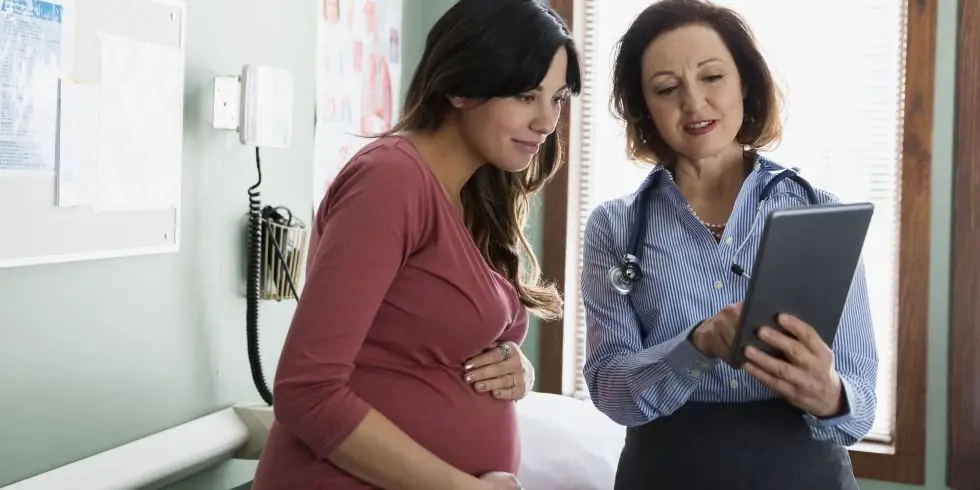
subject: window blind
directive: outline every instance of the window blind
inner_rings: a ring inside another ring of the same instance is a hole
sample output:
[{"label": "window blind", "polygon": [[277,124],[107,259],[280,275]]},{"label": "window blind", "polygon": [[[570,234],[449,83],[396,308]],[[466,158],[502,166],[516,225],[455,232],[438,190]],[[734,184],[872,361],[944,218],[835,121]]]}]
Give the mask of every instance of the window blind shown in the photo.
[{"label": "window blind", "polygon": [[[906,2],[888,0],[716,0],[740,13],[750,25],[784,96],[784,136],[781,144],[766,155],[787,167],[797,167],[814,186],[836,194],[844,202],[871,201],[876,208],[865,246],[864,257],[880,362],[877,393],[878,411],[869,439],[888,443],[893,436],[895,408],[900,196]],[[570,219],[577,225],[569,231],[578,235],[569,245],[568,258],[566,321],[574,327],[574,335],[568,335],[574,354],[574,372],[568,375],[574,396],[588,398],[588,391],[581,373],[584,362],[585,318],[579,290],[582,233],[589,214],[601,202],[633,192],[649,169],[626,158],[624,128],[610,113],[608,101],[615,44],[637,15],[650,4],[650,0],[578,0],[576,35],[582,51],[586,91],[573,109],[573,157]]]}]

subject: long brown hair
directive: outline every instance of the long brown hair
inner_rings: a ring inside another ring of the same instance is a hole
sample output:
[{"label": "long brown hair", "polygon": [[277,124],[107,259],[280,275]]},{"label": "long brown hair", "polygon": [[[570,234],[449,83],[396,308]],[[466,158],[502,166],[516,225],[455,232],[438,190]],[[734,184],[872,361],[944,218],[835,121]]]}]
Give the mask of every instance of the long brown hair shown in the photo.
[{"label": "long brown hair", "polygon": [[650,116],[644,97],[641,68],[643,54],[652,42],[663,34],[685,26],[698,24],[708,26],[717,32],[731,53],[745,90],[744,105],[744,121],[736,137],[737,142],[751,152],[768,148],[777,143],[781,135],[780,106],[780,95],[772,75],[748,25],[735,11],[714,4],[706,0],[661,0],[648,7],[637,17],[618,43],[613,72],[613,89],[610,100],[613,113],[626,125],[627,153],[631,159],[654,163],[670,164],[676,157],[675,151],[661,138]]},{"label": "long brown hair", "polygon": [[[428,34],[424,51],[407,91],[402,119],[396,123],[391,132],[436,130],[441,126],[452,109],[449,96],[479,99],[515,96],[537,87],[545,76],[558,49],[564,47],[568,53],[567,86],[571,93],[577,95],[581,87],[580,70],[576,48],[567,26],[554,11],[534,0],[459,0],[439,19]],[[557,131],[549,135],[528,168],[521,172],[507,172],[490,165],[482,165],[464,186],[461,193],[466,223],[482,255],[489,265],[513,284],[523,304],[538,317],[552,319],[561,317],[562,299],[556,287],[543,281],[535,254],[525,234],[529,208],[529,198],[554,176],[564,159],[564,146]]]}]

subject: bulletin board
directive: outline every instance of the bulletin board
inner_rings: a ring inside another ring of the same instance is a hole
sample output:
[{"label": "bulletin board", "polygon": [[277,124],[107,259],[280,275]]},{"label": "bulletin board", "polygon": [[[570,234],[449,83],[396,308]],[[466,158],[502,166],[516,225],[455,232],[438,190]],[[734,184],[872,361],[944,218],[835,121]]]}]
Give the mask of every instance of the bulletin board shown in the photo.
[{"label": "bulletin board", "polygon": [[179,251],[185,55],[185,4],[183,0],[0,0],[0,205],[0,267],[10,267]]}]

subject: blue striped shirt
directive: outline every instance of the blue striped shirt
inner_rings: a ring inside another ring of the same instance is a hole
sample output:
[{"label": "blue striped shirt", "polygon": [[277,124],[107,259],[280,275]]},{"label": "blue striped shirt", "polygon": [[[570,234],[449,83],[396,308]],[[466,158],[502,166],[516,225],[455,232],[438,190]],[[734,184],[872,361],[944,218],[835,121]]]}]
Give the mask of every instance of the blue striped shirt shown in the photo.
[{"label": "blue striped shirt", "polygon": [[[765,219],[761,217],[749,237],[752,221],[774,209],[807,205],[806,195],[801,186],[786,178],[759,209],[759,193],[780,166],[761,157],[743,184],[721,240],[717,241],[687,208],[687,202],[669,172],[657,165],[634,194],[600,204],[590,215],[584,234],[581,286],[587,325],[584,374],[594,405],[614,421],[624,426],[636,426],[673,413],[688,402],[738,403],[780,397],[743,370],[737,370],[718,360],[707,358],[686,339],[692,328],[727,305],[744,300],[749,280],[731,273],[733,259],[750,274]],[[878,361],[863,262],[856,272],[833,347],[835,366],[841,378],[848,410],[839,417],[821,420],[809,414],[803,415],[814,438],[849,446],[863,438],[873,426],[876,404],[875,386]],[[641,269],[645,274],[629,297],[618,294],[609,283],[608,272],[628,250],[629,231],[638,217],[639,196],[648,191],[646,236],[641,238]],[[834,195],[816,189],[819,203],[840,202]]]}]

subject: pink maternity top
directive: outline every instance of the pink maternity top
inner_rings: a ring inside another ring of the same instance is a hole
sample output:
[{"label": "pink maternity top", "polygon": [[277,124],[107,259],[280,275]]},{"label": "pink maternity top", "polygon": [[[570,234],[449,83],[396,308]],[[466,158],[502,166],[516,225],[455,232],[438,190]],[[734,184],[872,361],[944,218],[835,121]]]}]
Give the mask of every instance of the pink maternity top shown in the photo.
[{"label": "pink maternity top", "polygon": [[280,357],[274,384],[274,409],[276,420],[260,460],[253,490],[319,489],[348,490],[373,488],[326,461],[328,456],[362,422],[370,407],[380,412],[428,450],[458,468],[475,476],[490,471],[517,472],[520,456],[514,404],[476,391],[464,381],[463,361],[504,341],[522,342],[527,330],[527,314],[510,282],[489,268],[436,178],[409,140],[393,135],[376,140],[359,152],[337,176],[318,210],[312,232],[307,280]]}]

